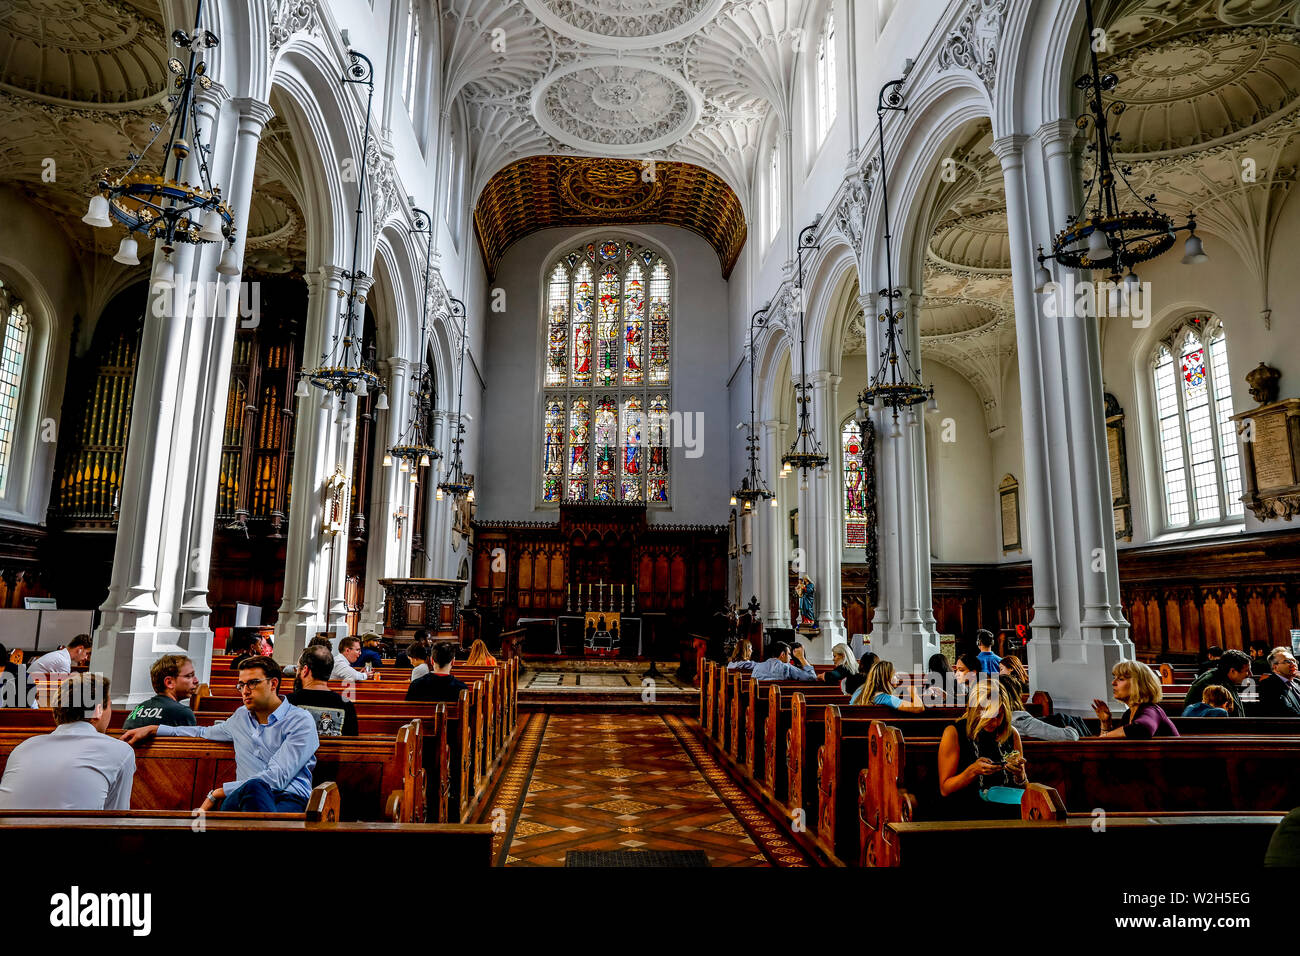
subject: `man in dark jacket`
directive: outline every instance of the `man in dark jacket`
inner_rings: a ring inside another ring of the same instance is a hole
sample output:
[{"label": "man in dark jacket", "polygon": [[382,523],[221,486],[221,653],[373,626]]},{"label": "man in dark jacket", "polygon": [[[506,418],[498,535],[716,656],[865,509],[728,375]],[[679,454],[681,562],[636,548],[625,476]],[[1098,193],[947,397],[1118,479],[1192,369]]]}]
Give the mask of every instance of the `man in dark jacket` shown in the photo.
[{"label": "man in dark jacket", "polygon": [[413,702],[455,702],[459,697],[460,691],[469,689],[467,685],[451,676],[451,668],[455,653],[452,644],[445,642],[438,642],[433,648],[431,672],[411,682],[406,695],[406,700]]},{"label": "man in dark jacket", "polygon": [[1246,716],[1239,693],[1239,687],[1251,677],[1251,661],[1247,654],[1240,650],[1229,649],[1224,651],[1221,657],[1215,662],[1215,666],[1199,675],[1192,684],[1185,698],[1184,707],[1201,702],[1204,688],[1212,684],[1216,684],[1225,687],[1233,700],[1234,707],[1230,716],[1237,717]]},{"label": "man in dark jacket", "polygon": [[1300,717],[1300,685],[1297,681],[1297,660],[1287,647],[1277,647],[1272,650],[1267,659],[1273,672],[1259,683],[1260,716],[1277,717]]}]

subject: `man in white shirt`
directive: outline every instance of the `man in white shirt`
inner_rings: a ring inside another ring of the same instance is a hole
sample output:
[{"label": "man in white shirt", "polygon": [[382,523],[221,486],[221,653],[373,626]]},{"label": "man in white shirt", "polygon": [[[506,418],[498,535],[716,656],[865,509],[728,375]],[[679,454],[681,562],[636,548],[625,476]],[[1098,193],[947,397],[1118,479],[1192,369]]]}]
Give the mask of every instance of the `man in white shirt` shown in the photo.
[{"label": "man in white shirt", "polygon": [[129,810],[136,762],[131,746],[107,734],[111,713],[108,679],[98,674],[79,674],[61,683],[54,712],[57,727],[50,733],[26,739],[11,752],[0,785],[0,810]]},{"label": "man in white shirt", "polygon": [[43,674],[59,675],[72,673],[74,666],[85,666],[89,662],[93,642],[88,634],[78,634],[64,647],[44,655],[27,666],[27,672],[30,678]]},{"label": "man in white shirt", "polygon": [[334,656],[334,667],[330,677],[331,680],[357,681],[363,681],[367,679],[367,675],[362,671],[358,671],[352,666],[361,654],[362,646],[360,638],[356,636],[349,636],[344,638],[339,642],[338,651]]}]

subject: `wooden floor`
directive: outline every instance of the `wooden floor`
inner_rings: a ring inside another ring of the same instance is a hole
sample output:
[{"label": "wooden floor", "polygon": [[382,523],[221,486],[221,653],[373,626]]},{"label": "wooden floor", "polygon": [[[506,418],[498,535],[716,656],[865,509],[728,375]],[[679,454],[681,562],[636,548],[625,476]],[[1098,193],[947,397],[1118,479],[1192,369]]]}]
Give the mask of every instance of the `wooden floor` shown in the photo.
[{"label": "wooden floor", "polygon": [[703,850],[713,866],[808,866],[810,861],[771,818],[732,782],[699,742],[688,720],[673,714],[538,714],[529,716],[519,744],[485,818],[502,829],[495,842],[496,862],[509,866],[563,866],[569,850]]}]

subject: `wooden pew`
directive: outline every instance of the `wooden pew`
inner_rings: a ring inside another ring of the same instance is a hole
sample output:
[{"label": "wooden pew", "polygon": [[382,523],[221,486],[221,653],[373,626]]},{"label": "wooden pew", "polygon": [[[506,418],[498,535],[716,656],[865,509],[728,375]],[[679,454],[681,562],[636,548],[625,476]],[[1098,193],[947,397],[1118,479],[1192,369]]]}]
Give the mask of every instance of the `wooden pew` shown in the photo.
[{"label": "wooden pew", "polygon": [[[335,782],[348,820],[414,822],[423,815],[423,733],[419,719],[404,725],[394,738],[327,738],[321,741],[313,777]],[[200,806],[210,790],[235,777],[234,749],[228,744],[192,738],[154,738],[136,748],[136,771],[133,783],[132,806],[143,809],[191,810]],[[29,737],[46,732],[42,727],[0,731],[0,774],[14,748]]]},{"label": "wooden pew", "polygon": [[[1030,779],[1058,792],[1065,806],[1085,811],[1099,806],[1108,812],[1220,812],[1285,811],[1300,804],[1300,776],[1293,771],[1300,756],[1300,736],[1242,737],[1193,736],[1140,741],[1086,739],[1075,742],[1024,741]],[[905,730],[879,723],[869,729],[871,756],[867,768],[859,774],[862,865],[894,865],[898,853],[887,824],[942,816],[945,810],[937,795],[938,738],[905,737]]]}]

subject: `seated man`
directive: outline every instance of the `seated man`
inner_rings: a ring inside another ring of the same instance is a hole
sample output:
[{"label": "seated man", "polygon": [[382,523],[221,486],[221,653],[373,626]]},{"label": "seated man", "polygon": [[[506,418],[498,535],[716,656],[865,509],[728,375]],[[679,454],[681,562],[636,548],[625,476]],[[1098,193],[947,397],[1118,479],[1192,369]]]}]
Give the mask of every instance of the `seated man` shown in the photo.
[{"label": "seated man", "polygon": [[361,636],[362,650],[356,662],[357,669],[364,669],[365,665],[369,664],[375,669],[379,669],[382,665],[382,646],[378,635],[372,633]]},{"label": "seated man", "polygon": [[330,680],[337,680],[363,681],[367,679],[367,675],[364,671],[355,669],[354,665],[361,655],[362,647],[360,638],[354,635],[343,638],[338,644],[338,652],[333,655],[333,664]]},{"label": "seated man", "polygon": [[996,678],[999,674],[1000,657],[992,651],[994,636],[990,631],[982,629],[977,632],[977,643],[979,650],[977,657],[980,667],[980,672],[992,675]]},{"label": "seated man", "polygon": [[192,726],[197,724],[196,716],[188,702],[198,685],[194,663],[185,655],[165,655],[154,662],[150,669],[151,682],[156,694],[135,707],[124,722],[123,729],[128,730],[151,724],[161,724],[175,726]]},{"label": "seated man", "polygon": [[1224,650],[1213,667],[1201,673],[1191,685],[1183,703],[1185,707],[1202,700],[1204,688],[1212,684],[1222,685],[1232,698],[1233,704],[1229,716],[1242,717],[1246,715],[1240,697],[1240,687],[1249,680],[1253,680],[1250,668],[1250,658],[1243,651],[1235,649]]},{"label": "seated man", "polygon": [[405,698],[407,701],[434,702],[453,702],[458,699],[460,691],[469,689],[467,685],[451,676],[451,669],[455,654],[453,646],[447,642],[440,642],[434,645],[432,667],[431,672],[411,682]]},{"label": "seated man", "polygon": [[1273,673],[1259,683],[1260,716],[1277,717],[1300,717],[1300,687],[1297,683],[1297,660],[1287,647],[1275,647],[1267,658]]},{"label": "seated man", "polygon": [[73,666],[81,667],[88,664],[91,655],[92,641],[88,634],[79,634],[70,640],[66,647],[45,654],[27,666],[28,676],[33,677],[43,674],[61,675],[73,673]]},{"label": "seated man", "polygon": [[315,719],[318,736],[356,736],[358,732],[357,718],[354,704],[329,687],[328,680],[334,665],[333,657],[328,647],[315,646],[306,648],[300,658],[297,672],[302,688],[289,695],[287,699],[293,705],[307,711]]},{"label": "seated man", "polygon": [[313,716],[278,697],[281,667],[268,657],[252,657],[243,662],[236,687],[242,695],[244,706],[226,720],[211,726],[179,727],[150,725],[123,732],[122,739],[134,745],[154,736],[179,736],[233,743],[236,762],[236,778],[210,791],[199,810],[255,811],[295,813],[304,811],[311,788],[319,741]]},{"label": "seated man", "polygon": [[793,680],[814,681],[818,679],[815,671],[805,658],[802,645],[796,644],[793,651],[793,656],[795,663],[791,663],[791,652],[787,644],[777,641],[769,649],[767,659],[755,665],[751,671],[753,679],[760,681],[783,680]]},{"label": "seated man", "polygon": [[54,711],[56,727],[51,733],[26,739],[11,751],[0,786],[0,810],[129,810],[136,761],[132,748],[106,733],[111,717],[109,680],[98,674],[78,674],[59,685]]},{"label": "seated man", "polygon": [[1249,654],[1251,661],[1251,674],[1257,677],[1268,676],[1271,672],[1271,650],[1267,641],[1257,641],[1250,642]]}]

